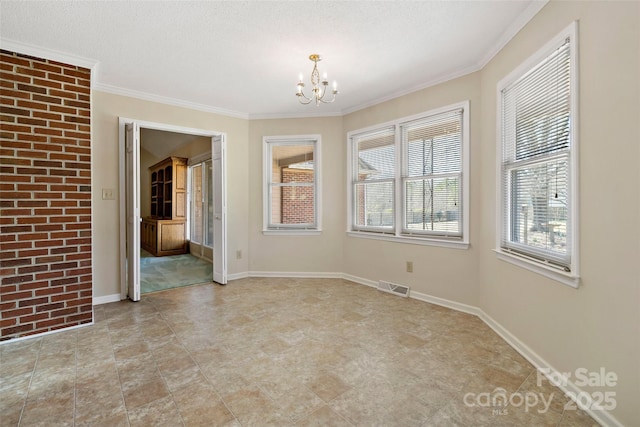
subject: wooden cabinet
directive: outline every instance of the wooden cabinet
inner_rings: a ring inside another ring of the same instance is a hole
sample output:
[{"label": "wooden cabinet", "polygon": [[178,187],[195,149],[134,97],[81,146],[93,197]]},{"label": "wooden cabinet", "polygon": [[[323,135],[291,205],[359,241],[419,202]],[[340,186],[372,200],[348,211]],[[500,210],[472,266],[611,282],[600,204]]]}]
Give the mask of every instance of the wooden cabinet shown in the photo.
[{"label": "wooden cabinet", "polygon": [[144,218],[141,229],[141,243],[143,248],[155,256],[161,256],[181,254],[187,252],[186,228],[186,193],[187,171],[187,158],[169,157],[168,158],[150,167],[151,179],[151,202],[150,217]]}]

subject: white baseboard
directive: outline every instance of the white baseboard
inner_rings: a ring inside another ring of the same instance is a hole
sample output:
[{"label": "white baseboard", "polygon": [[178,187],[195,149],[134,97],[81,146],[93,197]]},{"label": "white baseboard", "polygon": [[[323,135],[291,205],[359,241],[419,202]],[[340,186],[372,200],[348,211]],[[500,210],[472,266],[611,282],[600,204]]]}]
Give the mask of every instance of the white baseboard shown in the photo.
[{"label": "white baseboard", "polygon": [[117,294],[113,294],[104,296],[96,297],[93,298],[93,305],[100,305],[113,302],[117,302],[121,300],[121,296],[118,292]]},{"label": "white baseboard", "polygon": [[[539,355],[486,313],[478,308],[479,313],[478,317],[537,369],[550,370],[544,375],[550,378],[562,378],[561,372],[554,368]],[[584,391],[577,386],[568,378],[565,384],[556,385],[568,396],[575,402],[577,406],[588,414],[601,425],[606,426],[623,427],[623,424],[618,421],[610,412],[602,410],[594,410],[589,407],[594,403],[589,392]],[[578,396],[587,400],[586,408],[573,398]]]},{"label": "white baseboard", "polygon": [[[9,340],[0,341],[0,346],[7,344],[14,343],[27,340],[41,337],[62,332],[67,332],[72,330],[94,325],[94,321],[93,321],[79,325],[71,326],[59,329],[39,333],[20,337],[8,339]],[[91,318],[95,317],[94,313]]]},{"label": "white baseboard", "polygon": [[247,272],[242,272],[240,273],[228,274],[227,276],[227,280],[229,281],[241,279],[249,277],[249,273]]},{"label": "white baseboard", "polygon": [[248,277],[270,277],[293,278],[341,278],[344,276],[342,273],[328,272],[285,272],[263,271],[251,271],[248,273]]}]

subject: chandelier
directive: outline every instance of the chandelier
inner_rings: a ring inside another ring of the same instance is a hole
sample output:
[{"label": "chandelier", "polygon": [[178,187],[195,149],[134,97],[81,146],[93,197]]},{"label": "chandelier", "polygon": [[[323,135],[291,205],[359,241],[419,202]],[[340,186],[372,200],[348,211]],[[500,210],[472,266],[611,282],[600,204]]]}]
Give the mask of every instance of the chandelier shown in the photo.
[{"label": "chandelier", "polygon": [[302,72],[299,76],[299,81],[297,84],[297,91],[296,95],[300,103],[306,105],[314,101],[317,106],[321,103],[331,103],[335,101],[336,95],[339,93],[337,89],[337,83],[333,81],[333,88],[331,92],[333,96],[329,99],[325,99],[325,95],[327,95],[327,88],[328,84],[326,71],[321,82],[320,79],[320,75],[316,65],[321,59],[320,54],[310,54],[309,59],[315,63],[311,75],[311,83],[312,87],[310,97],[306,96],[303,91],[304,86]]}]

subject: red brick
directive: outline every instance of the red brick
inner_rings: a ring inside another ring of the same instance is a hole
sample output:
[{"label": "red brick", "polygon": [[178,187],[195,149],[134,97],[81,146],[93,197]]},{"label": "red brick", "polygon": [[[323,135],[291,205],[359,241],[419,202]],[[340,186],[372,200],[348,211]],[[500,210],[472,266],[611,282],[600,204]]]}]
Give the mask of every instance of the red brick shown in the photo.
[{"label": "red brick", "polygon": [[56,66],[46,63],[38,61],[34,61],[33,66],[35,69],[48,71],[56,73],[62,73],[62,69],[60,66]]},{"label": "red brick", "polygon": [[41,312],[43,313],[34,314],[20,317],[20,323],[26,323],[35,322],[41,320],[50,318],[49,317],[49,313],[47,312]]},{"label": "red brick", "polygon": [[35,308],[36,312],[50,311],[63,308],[64,307],[64,303],[60,302],[56,303],[48,304],[37,306]]},{"label": "red brick", "polygon": [[50,295],[58,294],[64,292],[64,287],[62,286],[51,286],[49,287],[36,290],[35,291],[35,296],[39,296]]},{"label": "red brick", "polygon": [[[4,293],[3,291],[2,297],[2,301],[5,302],[9,301],[20,300],[28,298],[30,298],[33,296],[33,292],[29,291],[21,291],[23,292],[8,293]],[[3,316],[5,316],[9,317],[9,313],[3,313]]]},{"label": "red brick", "polygon": [[64,323],[65,323],[65,319],[62,317],[58,318],[52,319],[36,323],[36,328],[51,328],[55,325],[60,325]]},{"label": "red brick", "polygon": [[48,303],[49,301],[49,297],[41,297],[39,298],[31,298],[27,300],[22,300],[18,302],[19,307],[29,307],[36,306]]},{"label": "red brick", "polygon": [[14,336],[18,337],[21,333],[33,330],[33,325],[34,324],[30,323],[29,324],[21,325],[13,327],[5,328],[2,329],[1,333],[2,337],[9,336]]},{"label": "red brick", "polygon": [[57,278],[65,276],[64,275],[64,271],[57,271],[53,272],[49,272],[36,274],[36,279],[39,280],[48,280]]},{"label": "red brick", "polygon": [[66,308],[50,312],[50,315],[52,318],[57,317],[62,317],[78,313],[78,308],[74,306],[75,307]]}]

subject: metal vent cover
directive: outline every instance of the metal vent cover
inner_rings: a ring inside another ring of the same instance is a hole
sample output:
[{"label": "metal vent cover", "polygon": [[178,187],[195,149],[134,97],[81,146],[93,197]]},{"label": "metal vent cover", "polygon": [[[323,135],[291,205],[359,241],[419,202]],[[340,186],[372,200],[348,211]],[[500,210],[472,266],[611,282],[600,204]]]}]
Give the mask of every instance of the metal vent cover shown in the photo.
[{"label": "metal vent cover", "polygon": [[379,290],[396,295],[404,297],[408,297],[410,292],[410,288],[404,285],[394,284],[390,282],[383,281],[379,281],[377,288]]}]

